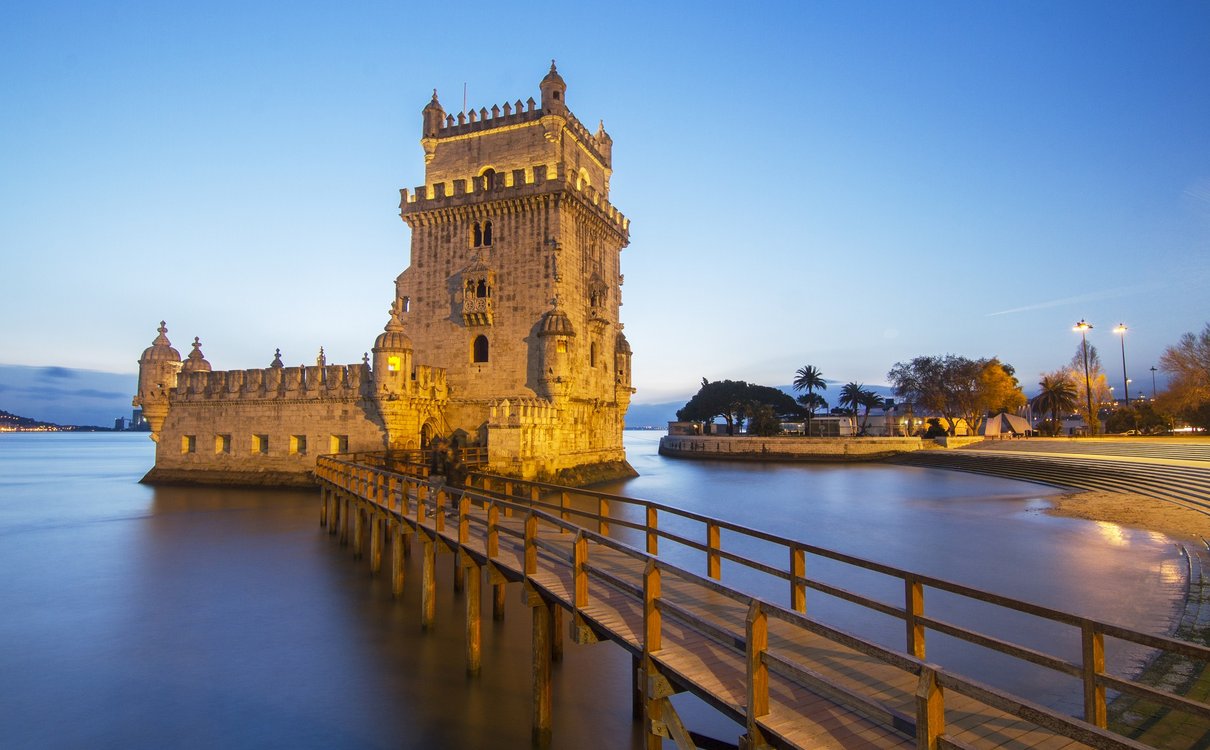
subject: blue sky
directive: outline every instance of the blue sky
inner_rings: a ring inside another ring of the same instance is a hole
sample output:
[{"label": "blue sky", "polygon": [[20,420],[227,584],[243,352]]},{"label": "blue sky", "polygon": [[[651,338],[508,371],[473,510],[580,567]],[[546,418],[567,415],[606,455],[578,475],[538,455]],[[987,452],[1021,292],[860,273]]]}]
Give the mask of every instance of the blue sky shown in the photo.
[{"label": "blue sky", "polygon": [[1150,391],[1150,371],[1165,346],[1210,321],[1210,88],[1210,3],[615,3],[609,4],[29,3],[0,8],[0,253],[3,271],[1,364],[131,373],[162,318],[182,355],[196,335],[219,370],[266,366],[279,346],[288,364],[311,362],[322,344],[331,362],[358,362],[386,321],[395,276],[408,264],[408,231],[397,215],[398,189],[423,182],[420,110],[436,87],[448,111],[460,108],[464,83],[473,108],[534,96],[552,57],[568,82],[568,105],[589,126],[602,117],[615,142],[611,201],[632,219],[630,247],[623,252],[623,320],[633,348],[636,403],[687,399],[704,376],[784,385],[802,364],[816,364],[830,380],[881,384],[893,363],[923,354],[995,355],[1014,365],[1026,385],[1069,360],[1079,339],[1070,326],[1086,317],[1112,380],[1121,376],[1115,324],[1125,320],[1132,390]]}]

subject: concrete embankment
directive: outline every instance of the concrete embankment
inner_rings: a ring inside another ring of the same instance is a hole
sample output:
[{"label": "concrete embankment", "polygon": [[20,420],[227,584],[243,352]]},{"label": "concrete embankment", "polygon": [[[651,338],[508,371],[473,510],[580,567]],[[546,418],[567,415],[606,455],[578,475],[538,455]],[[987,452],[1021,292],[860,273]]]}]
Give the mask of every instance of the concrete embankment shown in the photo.
[{"label": "concrete embankment", "polygon": [[661,455],[682,458],[714,460],[843,461],[876,460],[899,454],[920,450],[923,446],[921,439],[916,437],[898,438],[865,437],[857,438],[831,438],[732,436],[712,436],[668,435],[661,438],[659,449]]}]

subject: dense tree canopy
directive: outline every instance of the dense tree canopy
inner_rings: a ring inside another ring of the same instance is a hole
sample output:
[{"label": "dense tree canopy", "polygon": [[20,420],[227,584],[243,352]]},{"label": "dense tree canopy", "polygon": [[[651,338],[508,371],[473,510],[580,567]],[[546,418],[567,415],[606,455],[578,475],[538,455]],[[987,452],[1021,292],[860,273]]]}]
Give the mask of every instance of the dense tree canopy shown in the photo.
[{"label": "dense tree canopy", "polygon": [[887,376],[897,396],[941,415],[949,423],[951,432],[958,420],[964,420],[972,432],[977,432],[989,412],[1013,411],[1025,405],[1025,398],[1011,365],[1003,363],[997,358],[975,360],[957,355],[948,354],[943,356],[920,356],[909,362],[897,362]]},{"label": "dense tree canopy", "polygon": [[1160,368],[1170,375],[1169,385],[1161,400],[1162,405],[1195,425],[1210,430],[1210,322],[1199,334],[1185,333],[1176,345],[1168,347],[1160,357]]},{"label": "dense tree canopy", "polygon": [[682,409],[677,411],[677,418],[682,421],[710,421],[717,417],[722,417],[726,423],[729,434],[734,434],[735,428],[742,428],[744,421],[757,412],[757,406],[766,405],[770,407],[774,415],[798,414],[798,408],[791,397],[780,389],[739,381],[725,380],[711,382],[703,378],[701,388]]}]

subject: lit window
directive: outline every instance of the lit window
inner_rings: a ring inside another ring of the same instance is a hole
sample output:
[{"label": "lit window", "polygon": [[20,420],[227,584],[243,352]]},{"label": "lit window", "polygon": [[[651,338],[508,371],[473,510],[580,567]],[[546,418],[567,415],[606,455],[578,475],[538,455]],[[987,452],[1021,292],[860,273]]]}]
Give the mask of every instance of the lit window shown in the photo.
[{"label": "lit window", "polygon": [[217,434],[215,440],[215,450],[216,454],[231,454],[231,434]]},{"label": "lit window", "polygon": [[348,435],[330,435],[330,453],[340,454],[348,452]]},{"label": "lit window", "polygon": [[183,435],[182,438],[181,449],[182,453],[187,454],[195,453],[196,449],[196,436],[192,435]]},{"label": "lit window", "polygon": [[387,362],[387,368],[388,372],[398,372],[401,367],[400,357],[396,356],[389,356]]},{"label": "lit window", "polygon": [[265,434],[256,434],[252,436],[252,453],[256,455],[267,455],[269,451],[269,436]]},{"label": "lit window", "polygon": [[290,451],[291,455],[306,455],[307,451],[307,439],[305,435],[292,435],[290,439]]}]

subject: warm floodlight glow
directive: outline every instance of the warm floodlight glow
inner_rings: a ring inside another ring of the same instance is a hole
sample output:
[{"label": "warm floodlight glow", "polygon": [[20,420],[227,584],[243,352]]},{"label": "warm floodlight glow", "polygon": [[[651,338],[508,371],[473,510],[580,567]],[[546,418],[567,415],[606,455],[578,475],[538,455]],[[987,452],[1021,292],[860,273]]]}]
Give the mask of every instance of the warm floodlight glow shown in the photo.
[{"label": "warm floodlight glow", "polygon": [[1095,415],[1093,410],[1089,367],[1089,357],[1086,336],[1086,332],[1094,327],[1091,324],[1082,319],[1073,327],[1073,331],[1077,331],[1081,332],[1086,386],[1087,422],[1089,429],[1094,434],[1093,426]]},{"label": "warm floodlight glow", "polygon": [[1121,323],[1113,329],[1113,333],[1120,334],[1125,334],[1129,328],[1123,323]]},{"label": "warm floodlight glow", "polygon": [[1125,350],[1125,335],[1128,329],[1124,323],[1119,323],[1113,330],[1114,334],[1121,334],[1121,348],[1124,389],[1125,399],[1128,406],[1129,403],[1129,383],[1131,382],[1127,374]]},{"label": "warm floodlight glow", "polygon": [[1085,321],[1086,320],[1081,319],[1078,323],[1074,325],[1072,330],[1077,331],[1084,332],[1093,328],[1093,326]]}]

